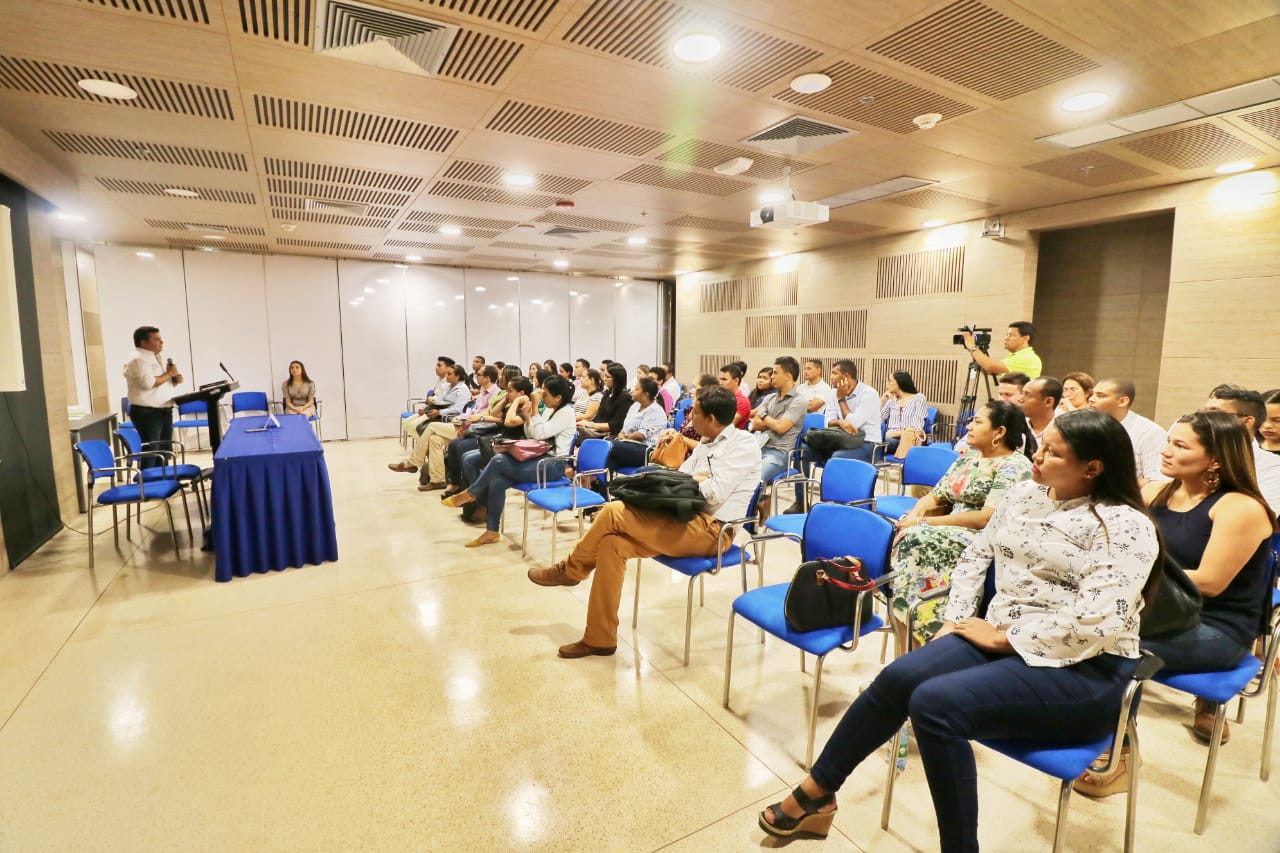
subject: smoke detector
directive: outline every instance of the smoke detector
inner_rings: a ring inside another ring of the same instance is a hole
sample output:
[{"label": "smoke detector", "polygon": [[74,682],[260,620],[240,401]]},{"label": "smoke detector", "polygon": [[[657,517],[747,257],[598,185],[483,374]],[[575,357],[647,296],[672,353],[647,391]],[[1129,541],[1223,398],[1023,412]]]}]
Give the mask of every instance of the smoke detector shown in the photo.
[{"label": "smoke detector", "polygon": [[933,128],[942,120],[943,116],[939,113],[927,113],[916,116],[912,121],[920,130],[928,130]]}]

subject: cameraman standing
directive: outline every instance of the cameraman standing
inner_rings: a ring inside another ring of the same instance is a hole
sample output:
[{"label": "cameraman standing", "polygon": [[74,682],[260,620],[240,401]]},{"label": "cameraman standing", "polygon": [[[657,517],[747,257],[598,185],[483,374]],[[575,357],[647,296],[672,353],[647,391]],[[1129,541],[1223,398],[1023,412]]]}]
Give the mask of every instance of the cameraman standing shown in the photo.
[{"label": "cameraman standing", "polygon": [[1008,332],[1004,340],[1004,347],[1010,353],[1004,360],[997,360],[976,347],[973,332],[963,332],[963,345],[984,373],[995,375],[1020,372],[1033,379],[1038,378],[1042,372],[1042,361],[1031,345],[1035,332],[1033,324],[1026,321],[1010,323]]}]

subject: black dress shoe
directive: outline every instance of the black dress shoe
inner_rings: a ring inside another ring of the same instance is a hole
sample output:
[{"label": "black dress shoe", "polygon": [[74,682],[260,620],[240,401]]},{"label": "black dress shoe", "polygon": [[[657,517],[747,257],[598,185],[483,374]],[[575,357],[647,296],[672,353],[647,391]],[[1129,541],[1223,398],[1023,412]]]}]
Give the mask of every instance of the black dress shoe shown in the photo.
[{"label": "black dress shoe", "polygon": [[783,514],[803,514],[807,511],[800,502],[795,502],[785,510]]}]

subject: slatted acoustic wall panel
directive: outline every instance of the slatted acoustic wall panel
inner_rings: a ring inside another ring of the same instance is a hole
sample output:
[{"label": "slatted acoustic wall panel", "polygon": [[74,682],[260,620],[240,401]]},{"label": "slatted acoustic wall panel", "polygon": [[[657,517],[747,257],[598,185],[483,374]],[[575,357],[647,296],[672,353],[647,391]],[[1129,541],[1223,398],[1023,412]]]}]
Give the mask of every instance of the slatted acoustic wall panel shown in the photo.
[{"label": "slatted acoustic wall panel", "polygon": [[957,394],[960,363],[955,357],[924,358],[920,357],[878,357],[873,359],[869,374],[865,378],[876,390],[883,391],[889,378],[894,371],[905,370],[910,374],[918,390],[925,395],[929,405],[941,408],[955,408]]},{"label": "slatted acoustic wall panel", "polygon": [[861,349],[866,347],[867,335],[868,309],[864,308],[845,310],[801,313],[801,329],[800,346],[804,348],[821,349]]},{"label": "slatted acoustic wall panel", "polygon": [[914,252],[877,259],[876,283],[876,299],[891,299],[961,292],[963,288],[964,246],[957,246],[939,249]]},{"label": "slatted acoustic wall panel", "polygon": [[745,324],[744,346],[749,349],[779,349],[783,352],[793,352],[796,346],[796,315],[792,314],[747,316]]},{"label": "slatted acoustic wall panel", "polygon": [[[714,376],[718,376],[720,368],[733,362],[741,360],[741,355],[729,355],[703,354],[699,356],[699,373],[706,373]],[[746,381],[744,377],[744,387]]]},{"label": "slatted acoustic wall panel", "polygon": [[798,273],[794,271],[703,283],[700,289],[700,312],[711,313],[749,309],[793,306],[798,304]]}]

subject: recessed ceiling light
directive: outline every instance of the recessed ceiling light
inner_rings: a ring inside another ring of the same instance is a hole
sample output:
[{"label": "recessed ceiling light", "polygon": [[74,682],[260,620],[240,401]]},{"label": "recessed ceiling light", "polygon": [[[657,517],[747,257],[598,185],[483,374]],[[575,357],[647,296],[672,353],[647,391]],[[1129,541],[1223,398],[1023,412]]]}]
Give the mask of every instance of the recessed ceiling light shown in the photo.
[{"label": "recessed ceiling light", "polygon": [[540,305],[542,304],[542,300],[538,299],[532,299],[530,304],[536,305]]},{"label": "recessed ceiling light", "polygon": [[54,214],[55,217],[61,220],[72,222],[85,222],[85,216],[71,212],[61,211]]},{"label": "recessed ceiling light", "polygon": [[517,282],[520,280],[518,275],[510,275],[505,278],[509,282]]},{"label": "recessed ceiling light", "polygon": [[569,291],[569,296],[575,296],[579,295],[578,291],[574,291],[573,290]]},{"label": "recessed ceiling light", "polygon": [[942,219],[931,219],[922,223],[922,227],[927,228],[935,228],[946,224],[946,220]]},{"label": "recessed ceiling light", "polygon": [[465,298],[463,294],[456,294],[454,298],[459,301],[463,300]]},{"label": "recessed ceiling light", "polygon": [[462,229],[455,225],[444,225],[440,227],[439,232],[442,234],[450,236],[456,236],[461,235]]},{"label": "recessed ceiling light", "polygon": [[680,276],[681,275],[686,275],[687,271],[682,269],[678,269],[674,271],[674,275]]},{"label": "recessed ceiling light", "polygon": [[389,284],[391,280],[384,278],[378,278],[375,283],[384,284]]},{"label": "recessed ceiling light", "polygon": [[627,238],[627,243],[630,245],[638,246],[647,244],[647,238],[643,236],[632,236]]},{"label": "recessed ceiling light", "polygon": [[833,82],[831,77],[822,73],[807,73],[795,77],[790,83],[790,88],[797,93],[810,94],[821,92],[828,88]]},{"label": "recessed ceiling light", "polygon": [[1219,174],[1231,174],[1248,171],[1255,168],[1255,163],[1248,161],[1237,161],[1221,165],[1214,170]]},{"label": "recessed ceiling light", "polygon": [[478,293],[487,291],[486,290],[486,288],[482,286],[475,286],[474,291]]},{"label": "recessed ceiling light", "polygon": [[1095,91],[1078,94],[1067,98],[1061,102],[1060,106],[1063,110],[1071,112],[1080,112],[1095,109],[1104,105],[1110,100],[1110,96],[1102,92]]},{"label": "recessed ceiling light", "polygon": [[134,254],[138,257],[145,259],[151,259],[155,257],[153,252],[145,251],[139,251]]},{"label": "recessed ceiling light", "polygon": [[553,266],[557,268],[563,269],[569,267],[569,262],[567,258],[558,258],[553,261]]},{"label": "recessed ceiling light", "polygon": [[198,250],[205,252],[214,252],[217,250],[213,248],[205,246],[201,246]]},{"label": "recessed ceiling light", "polygon": [[92,78],[78,80],[77,85],[82,89],[96,96],[121,100],[131,100],[138,98],[138,92],[127,86],[112,81]]},{"label": "recessed ceiling light", "polygon": [[446,303],[442,301],[436,301],[435,304],[438,307],[443,307]]},{"label": "recessed ceiling light", "polygon": [[495,304],[490,304],[488,307],[491,309],[496,309],[499,307]]},{"label": "recessed ceiling light", "polygon": [[504,182],[511,186],[524,187],[531,186],[534,182],[534,177],[530,174],[518,172],[507,172],[503,178]]},{"label": "recessed ceiling light", "polygon": [[783,201],[785,196],[782,192],[776,191],[771,191],[760,194],[759,201],[763,204],[771,204]]},{"label": "recessed ceiling light", "polygon": [[349,305],[358,307],[361,303],[359,300],[349,300]]},{"label": "recessed ceiling light", "polygon": [[414,255],[406,255],[405,260],[413,262],[417,262],[422,260],[422,256]]},{"label": "recessed ceiling light", "polygon": [[193,190],[171,187],[163,189],[164,193],[172,196],[184,198],[199,198],[199,193]]},{"label": "recessed ceiling light", "polygon": [[223,235],[219,235],[208,234],[204,235],[203,234],[201,239],[209,240],[222,241],[227,238]]},{"label": "recessed ceiling light", "polygon": [[706,62],[714,58],[720,53],[721,47],[719,40],[715,36],[705,33],[691,33],[678,38],[673,46],[673,52],[677,58],[685,62],[694,63]]},{"label": "recessed ceiling light", "polygon": [[614,286],[616,287],[614,288],[620,288],[624,286],[626,282],[620,281],[616,281]]},{"label": "recessed ceiling light", "polygon": [[408,265],[404,264],[394,264],[395,269],[404,270],[408,269]]},{"label": "recessed ceiling light", "polygon": [[511,308],[515,307],[515,303],[513,302],[507,302],[505,307]]},{"label": "recessed ceiling light", "polygon": [[785,252],[778,250],[772,250],[768,252],[768,257],[773,258],[784,256]]},{"label": "recessed ceiling light", "polygon": [[367,286],[363,287],[363,292],[368,294],[372,294],[376,292],[375,288]]}]

